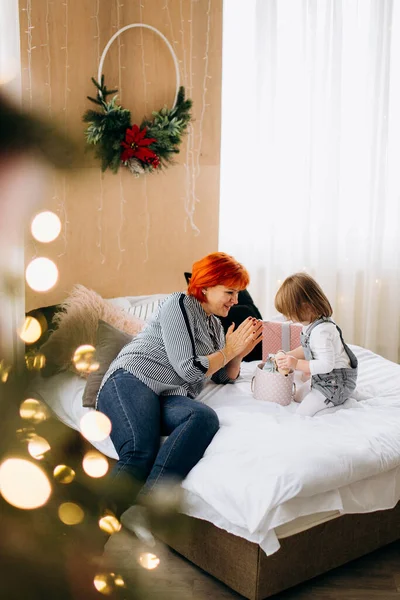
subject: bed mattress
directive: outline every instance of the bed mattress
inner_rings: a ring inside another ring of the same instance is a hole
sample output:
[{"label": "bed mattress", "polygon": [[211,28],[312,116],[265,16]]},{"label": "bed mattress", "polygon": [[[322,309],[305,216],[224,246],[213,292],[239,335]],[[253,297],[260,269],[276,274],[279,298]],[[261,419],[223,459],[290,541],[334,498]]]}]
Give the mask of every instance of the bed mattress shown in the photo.
[{"label": "bed mattress", "polygon": [[[345,409],[319,417],[301,417],[295,414],[296,404],[285,407],[272,403],[258,402],[252,398],[250,384],[257,363],[243,363],[240,380],[233,385],[222,386],[209,382],[199,399],[215,409],[219,417],[221,427],[202,459],[192,470],[183,483],[185,501],[184,512],[191,516],[209,521],[218,527],[256,543],[269,555],[281,547],[278,540],[346,513],[370,512],[394,507],[400,498],[400,366],[362,348],[351,346],[359,359],[359,387],[368,399],[361,401],[349,401]],[[63,373],[46,380],[38,378],[31,387],[30,395],[44,400],[64,423],[79,430],[80,419],[89,409],[82,408],[81,402],[85,381],[70,373]],[[110,439],[95,444],[98,449],[113,459],[117,456]]]}]

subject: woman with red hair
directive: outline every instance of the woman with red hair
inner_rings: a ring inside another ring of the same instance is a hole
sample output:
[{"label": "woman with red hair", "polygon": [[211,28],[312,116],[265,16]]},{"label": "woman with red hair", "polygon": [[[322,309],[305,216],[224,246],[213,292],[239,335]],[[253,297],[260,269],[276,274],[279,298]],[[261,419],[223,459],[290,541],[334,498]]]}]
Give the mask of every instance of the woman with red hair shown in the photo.
[{"label": "woman with red hair", "polygon": [[[140,493],[142,499],[160,484],[170,480],[181,481],[200,459],[219,428],[218,418],[214,410],[195,399],[209,379],[221,384],[233,383],[239,375],[241,361],[261,339],[261,323],[253,318],[247,319],[236,328],[232,323],[225,336],[219,317],[226,317],[231,307],[237,304],[238,292],[247,287],[250,278],[246,269],[231,256],[220,252],[208,255],[193,265],[192,275],[187,293],[174,293],[167,297],[144,330],[123,348],[111,365],[102,382],[96,407],[110,418],[112,425],[111,437],[119,457],[114,473],[114,484],[123,479],[134,480],[143,486]],[[160,435],[168,437],[160,449]]]}]

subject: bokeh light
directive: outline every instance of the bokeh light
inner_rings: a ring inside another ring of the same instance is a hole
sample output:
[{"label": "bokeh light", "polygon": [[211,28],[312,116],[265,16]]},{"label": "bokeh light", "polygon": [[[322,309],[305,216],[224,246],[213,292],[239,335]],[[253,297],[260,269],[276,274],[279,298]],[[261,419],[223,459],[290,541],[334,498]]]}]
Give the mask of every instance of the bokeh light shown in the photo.
[{"label": "bokeh light", "polygon": [[85,438],[92,442],[105,440],[109,436],[112,427],[110,419],[103,413],[99,411],[92,410],[84,415],[81,419],[80,424],[80,429]]},{"label": "bokeh light", "polygon": [[27,444],[30,440],[31,442],[32,437],[36,435],[35,431],[33,427],[24,427],[16,429],[16,433],[17,439],[21,442],[25,443]]},{"label": "bokeh light", "polygon": [[125,582],[121,575],[117,575],[113,573],[111,573],[114,579],[114,585],[117,587],[125,587]]},{"label": "bokeh light", "polygon": [[49,442],[44,438],[35,434],[30,438],[28,445],[28,451],[31,456],[37,460],[41,460],[46,452],[48,452],[51,448]]},{"label": "bokeh light", "polygon": [[102,477],[107,473],[109,466],[108,460],[101,454],[96,451],[90,451],[85,454],[82,462],[83,468],[87,475],[94,478],[98,478]]},{"label": "bokeh light", "polygon": [[106,515],[99,520],[99,525],[100,529],[110,535],[111,535],[120,531],[122,526],[118,519],[113,515]]},{"label": "bokeh light", "polygon": [[141,553],[139,557],[139,564],[144,568],[148,570],[152,570],[158,567],[160,563],[160,559],[155,555],[151,553]]},{"label": "bokeh light", "polygon": [[30,344],[34,343],[40,338],[42,333],[42,329],[40,324],[38,320],[31,316],[27,316],[21,329],[19,333],[20,337],[25,343]]},{"label": "bokeh light", "polygon": [[74,479],[76,474],[74,470],[66,465],[59,465],[54,468],[53,474],[54,478],[61,484],[67,484],[71,483]]},{"label": "bokeh light", "polygon": [[34,291],[41,292],[47,291],[55,285],[58,279],[58,269],[54,262],[47,258],[43,257],[39,257],[32,260],[27,267],[26,272],[26,280],[28,284]]},{"label": "bokeh light", "polygon": [[10,504],[18,508],[25,509],[34,509],[44,505],[50,497],[51,491],[51,485],[45,473],[35,464],[27,460],[16,458],[8,458],[0,465],[0,492],[6,501]]},{"label": "bokeh light", "polygon": [[123,579],[120,575],[113,573],[100,573],[95,576],[94,581],[94,586],[96,590],[104,595],[111,595],[115,588],[121,587],[125,587],[125,583]]},{"label": "bokeh light", "polygon": [[26,366],[29,371],[40,371],[46,365],[46,360],[45,355],[37,351],[29,351],[25,356],[25,362]]},{"label": "bokeh light", "polygon": [[71,526],[79,524],[83,521],[84,517],[84,512],[82,508],[78,505],[71,502],[67,502],[60,505],[58,511],[58,515],[61,521],[65,524]]},{"label": "bokeh light", "polygon": [[54,213],[50,211],[44,211],[37,214],[34,218],[31,225],[31,231],[34,238],[38,241],[44,243],[48,243],[53,241],[57,238],[61,231],[61,222],[58,216]]},{"label": "bokeh light", "polygon": [[19,412],[22,419],[32,421],[32,423],[37,424],[42,423],[50,417],[50,412],[46,405],[42,402],[36,399],[29,398],[25,400],[21,403]]},{"label": "bokeh light", "polygon": [[8,379],[10,371],[11,371],[11,365],[9,365],[3,360],[0,361],[0,380],[2,383],[6,383]]},{"label": "bokeh light", "polygon": [[74,354],[73,358],[73,362],[76,369],[80,372],[89,374],[99,369],[99,363],[95,359],[95,348],[90,345],[82,345],[77,348]]}]

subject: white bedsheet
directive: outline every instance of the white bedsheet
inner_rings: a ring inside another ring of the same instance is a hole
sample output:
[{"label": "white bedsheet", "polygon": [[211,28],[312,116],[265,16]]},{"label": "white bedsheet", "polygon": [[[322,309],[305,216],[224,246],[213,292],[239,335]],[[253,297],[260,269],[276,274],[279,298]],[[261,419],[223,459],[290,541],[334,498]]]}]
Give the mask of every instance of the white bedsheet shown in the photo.
[{"label": "white bedsheet", "polygon": [[[222,426],[202,459],[192,470],[183,483],[185,494],[185,513],[198,518],[205,519],[230,532],[260,544],[268,555],[279,549],[279,542],[273,528],[305,515],[334,510],[344,513],[358,513],[391,508],[400,500],[400,367],[360,347],[352,347],[360,361],[358,386],[371,397],[361,402],[350,401],[347,408],[319,417],[300,417],[295,414],[296,404],[286,407],[254,400],[250,390],[250,382],[256,363],[244,363],[240,380],[233,385],[219,386],[210,382],[199,398],[217,411]],[[53,391],[53,400],[36,385],[36,395],[42,397],[64,422],[79,429],[79,420],[86,410],[79,405],[84,383],[74,375],[62,374],[72,389],[62,398]],[[98,448],[110,456],[116,457],[114,448],[108,439]]]}]

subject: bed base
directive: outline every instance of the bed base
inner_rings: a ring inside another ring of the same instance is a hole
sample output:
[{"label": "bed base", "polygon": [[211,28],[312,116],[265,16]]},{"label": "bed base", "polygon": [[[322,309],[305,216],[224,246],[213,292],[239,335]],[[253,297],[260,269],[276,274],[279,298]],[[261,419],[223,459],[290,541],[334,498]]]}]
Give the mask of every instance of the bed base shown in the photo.
[{"label": "bed base", "polygon": [[162,534],[161,539],[174,550],[208,573],[212,575],[249,600],[262,600],[282,591],[362,556],[388,544],[400,539],[400,502],[394,509],[371,513],[342,516],[302,532],[281,540],[281,549],[268,558],[258,545],[220,529],[209,522],[182,515],[181,526],[174,533]]}]

